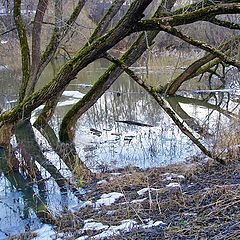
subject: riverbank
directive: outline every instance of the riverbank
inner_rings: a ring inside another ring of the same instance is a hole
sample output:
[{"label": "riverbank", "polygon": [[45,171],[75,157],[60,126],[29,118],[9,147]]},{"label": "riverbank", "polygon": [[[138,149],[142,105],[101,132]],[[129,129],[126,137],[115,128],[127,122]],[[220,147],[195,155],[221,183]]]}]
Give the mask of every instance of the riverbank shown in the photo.
[{"label": "riverbank", "polygon": [[87,189],[88,193],[84,195],[85,201],[82,206],[77,206],[74,212],[65,214],[58,219],[58,226],[53,228],[44,224],[43,229],[24,236],[14,239],[76,239],[80,240],[87,239],[219,239],[237,239],[240,235],[240,165],[239,161],[231,162],[226,166],[219,165],[211,160],[196,159],[191,162],[178,164],[165,167],[151,168],[144,171],[136,168],[130,167],[109,173],[102,173],[98,175],[98,179]]}]

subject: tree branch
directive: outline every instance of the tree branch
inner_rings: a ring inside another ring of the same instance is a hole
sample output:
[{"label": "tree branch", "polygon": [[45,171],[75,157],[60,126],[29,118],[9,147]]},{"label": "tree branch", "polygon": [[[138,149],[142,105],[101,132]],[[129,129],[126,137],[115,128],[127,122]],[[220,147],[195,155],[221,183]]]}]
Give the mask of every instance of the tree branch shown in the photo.
[{"label": "tree branch", "polygon": [[197,40],[194,39],[190,36],[184,34],[180,31],[175,28],[168,26],[161,25],[161,29],[166,32],[181,39],[186,42],[190,44],[206,51],[212,54],[220,59],[224,62],[231,65],[235,66],[240,69],[240,61],[233,59],[235,58],[230,57],[223,53],[219,50],[212,46],[204,42]]},{"label": "tree branch", "polygon": [[183,14],[178,14],[169,16],[165,16],[158,18],[147,19],[141,20],[134,30],[135,31],[157,30],[161,30],[161,25],[176,26],[178,26],[193,23],[197,21],[208,21],[210,17],[211,18],[217,16],[215,15],[232,14],[240,13],[240,3],[234,3],[232,4],[220,4],[206,7],[196,10],[195,11]]},{"label": "tree branch", "polygon": [[43,20],[48,4],[48,0],[39,0],[34,19],[33,23],[32,34],[32,62],[30,78],[29,83],[27,87],[26,94],[27,95],[31,94],[34,90],[37,80],[37,75],[39,67],[40,62],[41,48],[41,35]]},{"label": "tree branch", "polygon": [[25,24],[21,16],[21,0],[15,0],[14,3],[14,18],[19,38],[20,42],[21,53],[22,59],[22,80],[19,92],[19,101],[20,103],[24,99],[27,86],[29,81],[30,73],[30,52],[27,39],[26,30]]},{"label": "tree branch", "polygon": [[110,8],[108,9],[106,13],[99,22],[95,30],[89,40],[89,42],[91,42],[97,37],[101,36],[106,30],[109,25],[110,22],[120,9],[125,1],[126,0],[115,0],[112,4]]},{"label": "tree branch", "polygon": [[178,9],[172,12],[172,15],[181,14],[183,14],[195,11],[205,7],[212,6],[222,3],[222,4],[227,3],[239,3],[239,0],[201,0],[188,5]]},{"label": "tree branch", "polygon": [[148,92],[157,102],[168,115],[172,120],[178,127],[182,132],[185,135],[206,155],[209,157],[214,159],[222,164],[225,164],[225,161],[212,154],[210,150],[209,150],[198,140],[188,128],[184,126],[184,125],[175,113],[169,106],[168,102],[157,93],[154,88],[150,85],[149,85],[141,79],[130,69],[129,69],[127,65],[123,62],[118,59],[116,59],[108,54],[106,56],[107,59],[120,66],[131,78]]},{"label": "tree branch", "polygon": [[240,24],[228,21],[218,19],[215,17],[211,18],[208,21],[216,25],[228,28],[229,29],[240,30]]},{"label": "tree branch", "polygon": [[[222,61],[213,54],[210,53],[197,60],[193,63],[183,72],[173,80],[172,81],[168,83],[166,87],[163,87],[166,89],[165,92],[168,95],[172,95],[176,93],[176,92],[182,84],[184,82],[196,76],[205,72],[215,65]],[[237,41],[239,42],[240,37],[234,37],[234,38],[227,41],[223,43],[220,47],[220,51],[224,52],[229,49],[229,47],[234,44],[233,43]],[[215,61],[211,62],[211,61],[215,59]],[[205,66],[205,67],[202,66],[206,65]]]},{"label": "tree branch", "polygon": [[[38,79],[42,72],[48,64],[56,52],[62,39],[66,36],[71,27],[74,23],[79,15],[86,1],[87,0],[79,0],[73,12],[63,27],[59,29],[59,26],[56,25],[57,21],[59,21],[56,15],[55,26],[55,27],[53,31],[53,34],[50,40],[48,45],[43,53],[41,57],[41,62],[40,67],[38,73]],[[57,11],[57,13],[59,9],[55,4],[55,11]]]},{"label": "tree branch", "polygon": [[[112,64],[102,75],[97,81],[94,85],[86,94],[86,95],[67,112],[62,121],[59,134],[60,140],[64,142],[73,142],[74,138],[77,120],[80,118],[82,114],[86,112],[90,107],[94,105],[97,101],[104,93],[115,81],[123,72],[122,68],[115,64]],[[150,32],[144,33],[139,34],[139,35],[130,47],[130,48],[119,58],[130,66],[137,61],[138,58],[144,53],[148,46],[153,44],[153,40],[157,35],[159,31],[154,31]],[[164,12],[170,11],[174,4],[175,4],[176,0],[164,0],[156,11],[153,17],[158,17]],[[146,33],[147,35],[147,42],[146,39]]]}]

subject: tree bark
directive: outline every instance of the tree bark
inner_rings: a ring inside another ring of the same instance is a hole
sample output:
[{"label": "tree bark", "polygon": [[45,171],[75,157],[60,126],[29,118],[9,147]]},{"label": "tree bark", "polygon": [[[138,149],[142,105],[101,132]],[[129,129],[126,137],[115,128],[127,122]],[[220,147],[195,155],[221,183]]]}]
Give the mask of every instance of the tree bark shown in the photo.
[{"label": "tree bark", "polygon": [[[97,102],[97,101],[105,92],[116,80],[123,72],[123,69],[116,64],[110,66],[89,91],[79,102],[72,107],[64,117],[61,124],[59,135],[61,142],[73,142],[75,134],[76,128],[76,123],[83,113],[84,113]],[[120,60],[125,62],[129,66],[136,62],[139,57],[144,53],[149,46],[153,44],[153,40],[157,35],[159,31],[152,31],[154,32],[141,33],[136,39],[128,50],[120,58]],[[172,0],[170,1],[163,1],[159,7],[154,15],[154,17],[160,16],[162,12],[170,11],[174,4],[175,4],[176,0]],[[147,39],[145,38],[147,34]]]}]

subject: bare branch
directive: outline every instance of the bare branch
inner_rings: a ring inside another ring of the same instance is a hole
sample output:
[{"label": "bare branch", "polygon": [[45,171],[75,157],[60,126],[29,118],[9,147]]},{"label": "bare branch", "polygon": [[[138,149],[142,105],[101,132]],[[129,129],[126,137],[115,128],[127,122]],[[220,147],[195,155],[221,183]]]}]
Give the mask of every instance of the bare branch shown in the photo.
[{"label": "bare branch", "polygon": [[120,61],[120,60],[113,57],[108,54],[107,53],[106,58],[114,63],[119,65],[131,78],[148,92],[157,102],[168,115],[172,120],[178,127],[182,132],[184,134],[200,149],[203,153],[209,157],[214,159],[222,164],[225,164],[225,161],[216,156],[213,155],[211,151],[206,148],[193,134],[188,128],[184,126],[184,125],[175,113],[170,107],[167,101],[158,94],[153,87],[145,82],[136,75],[132,70],[128,68],[129,67],[123,63],[125,62]]},{"label": "bare branch", "polygon": [[239,24],[232,22],[218,19],[215,17],[211,18],[210,17],[209,22],[210,22],[216,25],[228,28],[229,29],[240,30],[240,24]]},{"label": "bare branch", "polygon": [[22,81],[19,92],[19,102],[21,102],[25,96],[26,89],[29,81],[30,73],[30,52],[27,39],[26,31],[26,27],[24,22],[21,16],[21,0],[15,0],[14,3],[14,18],[18,34],[20,42],[21,53],[22,59]]},{"label": "bare branch", "polygon": [[212,6],[222,3],[222,4],[227,3],[239,3],[239,0],[201,0],[188,5],[178,9],[172,12],[172,15],[181,14],[183,14],[195,11],[201,9],[205,7]]},{"label": "bare branch", "polygon": [[182,14],[173,15],[169,16],[165,16],[158,18],[147,19],[141,20],[134,30],[135,31],[157,30],[161,30],[161,25],[178,26],[193,23],[197,21],[210,21],[208,20],[218,15],[229,14],[233,14],[240,13],[240,3],[235,3],[231,4],[221,4],[205,7],[188,13]]},{"label": "bare branch", "polygon": [[36,12],[33,23],[32,36],[32,63],[31,70],[30,79],[29,83],[27,87],[26,94],[27,95],[31,94],[34,90],[37,80],[37,75],[39,67],[40,62],[41,48],[41,35],[43,20],[48,4],[48,0],[39,0]]},{"label": "bare branch", "polygon": [[219,50],[212,46],[204,42],[197,40],[194,39],[190,36],[184,34],[179,30],[178,30],[175,28],[168,26],[161,25],[163,31],[164,31],[177,37],[190,44],[206,51],[221,59],[224,62],[231,65],[235,66],[240,69],[240,61],[233,59],[235,58],[230,57],[223,53]]},{"label": "bare branch", "polygon": [[[217,64],[221,61],[219,58],[216,58],[216,55],[210,53],[197,60],[193,63],[183,72],[173,80],[167,84],[165,92],[168,95],[172,95],[176,93],[176,92],[182,84],[184,82],[198,75],[203,73],[208,70],[212,67]],[[235,41],[239,41],[239,37],[234,37],[234,38],[227,41],[223,43],[220,47],[220,51],[224,52],[227,50],[229,51],[226,51],[230,54],[229,48]],[[215,58],[215,61],[211,61],[214,60]],[[202,66],[206,65],[205,66],[205,67]]]},{"label": "bare branch", "polygon": [[[56,52],[62,39],[66,36],[71,27],[74,23],[79,15],[86,1],[87,0],[79,0],[73,12],[63,27],[59,29],[59,26],[56,25],[56,21],[57,22],[59,18],[56,16],[55,24],[55,28],[54,29],[53,34],[48,45],[43,53],[41,57],[41,63],[38,74],[38,79],[39,77],[39,76],[48,64],[51,59]],[[55,4],[55,8],[56,14],[59,14],[59,9]]]},{"label": "bare branch", "polygon": [[108,9],[106,13],[102,18],[98,24],[95,30],[89,40],[89,42],[91,42],[95,39],[94,38],[101,36],[106,30],[110,22],[117,13],[125,1],[126,0],[115,0],[112,4],[110,8]]}]

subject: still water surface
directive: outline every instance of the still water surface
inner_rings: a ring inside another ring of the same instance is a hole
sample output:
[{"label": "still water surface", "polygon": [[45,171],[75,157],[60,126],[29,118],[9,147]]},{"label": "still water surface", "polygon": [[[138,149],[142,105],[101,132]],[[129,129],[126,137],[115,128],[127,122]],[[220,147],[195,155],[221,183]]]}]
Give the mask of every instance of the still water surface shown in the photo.
[{"label": "still water surface", "polygon": [[[78,121],[75,143],[80,156],[93,171],[123,167],[127,165],[132,165],[142,168],[164,165],[182,161],[200,152],[192,143],[173,123],[152,98],[142,89],[123,74],[92,108]],[[189,91],[182,92],[181,96],[166,99],[180,118],[188,124],[189,128],[195,129],[202,129],[197,136],[201,137],[204,144],[209,147],[213,145],[218,137],[219,130],[229,127],[238,118],[239,108],[239,90],[229,91],[207,92],[199,91],[195,92]],[[41,224],[34,211],[35,200],[32,196],[40,191],[33,183],[27,190],[23,179],[18,183],[15,177],[15,183],[6,173],[2,168],[0,180],[0,239],[31,229],[38,228]],[[81,96],[87,92],[89,88],[106,68],[106,62],[98,62],[86,68],[69,86],[57,108],[56,113],[51,123],[56,133],[61,119],[74,102],[78,101]],[[53,212],[59,213],[67,209],[76,210],[81,203],[69,190],[60,191],[54,179],[48,172],[41,169],[43,178],[47,179],[44,200]],[[16,98],[17,90],[13,79],[15,75],[8,70],[1,73],[1,96],[0,101],[2,108],[7,109],[13,104]],[[168,77],[176,74],[176,70],[168,65],[161,69],[149,71],[147,76],[145,67],[139,66],[135,68],[141,78],[147,78],[156,85],[162,83]],[[53,151],[48,151],[44,154],[59,168],[66,177],[71,175]],[[49,69],[42,78],[46,81],[52,77],[53,70]],[[145,124],[150,126],[138,126],[118,121],[132,121]],[[38,141],[50,148],[40,134],[36,131]],[[32,117],[36,117],[38,111],[35,111]],[[10,79],[7,83],[6,79]]]}]

